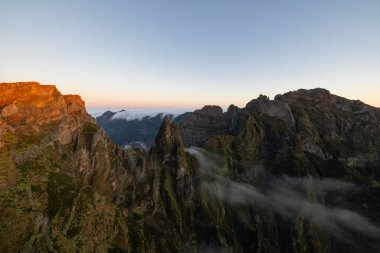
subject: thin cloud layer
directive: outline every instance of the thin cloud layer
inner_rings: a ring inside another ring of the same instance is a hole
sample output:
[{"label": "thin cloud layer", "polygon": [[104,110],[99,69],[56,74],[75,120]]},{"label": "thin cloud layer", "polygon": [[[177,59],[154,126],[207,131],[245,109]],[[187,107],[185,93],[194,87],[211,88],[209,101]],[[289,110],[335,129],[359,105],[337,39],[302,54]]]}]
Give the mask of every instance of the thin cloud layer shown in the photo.
[{"label": "thin cloud layer", "polygon": [[174,118],[186,112],[187,111],[182,109],[174,110],[176,109],[171,110],[153,109],[130,109],[122,111],[116,113],[112,118],[112,120],[117,119],[124,119],[128,121],[133,120],[141,120],[146,117],[153,117],[160,116],[162,119],[166,116],[170,116]]}]

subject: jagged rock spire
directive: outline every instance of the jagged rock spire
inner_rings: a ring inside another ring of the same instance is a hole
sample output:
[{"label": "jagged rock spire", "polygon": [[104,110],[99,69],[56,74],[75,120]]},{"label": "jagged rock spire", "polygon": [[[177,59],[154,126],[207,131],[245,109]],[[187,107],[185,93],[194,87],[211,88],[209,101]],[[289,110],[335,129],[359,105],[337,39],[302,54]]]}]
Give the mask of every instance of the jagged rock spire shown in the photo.
[{"label": "jagged rock spire", "polygon": [[157,151],[163,163],[167,165],[183,167],[186,163],[184,157],[185,155],[183,142],[178,128],[170,121],[169,117],[165,117],[156,137],[155,140]]}]

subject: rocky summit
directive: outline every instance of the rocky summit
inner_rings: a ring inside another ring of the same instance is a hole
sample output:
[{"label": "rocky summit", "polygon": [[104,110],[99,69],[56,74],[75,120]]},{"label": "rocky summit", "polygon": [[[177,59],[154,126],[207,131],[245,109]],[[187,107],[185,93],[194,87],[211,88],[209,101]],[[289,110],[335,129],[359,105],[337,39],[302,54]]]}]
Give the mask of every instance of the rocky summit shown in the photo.
[{"label": "rocky summit", "polygon": [[263,95],[251,101],[243,108],[231,105],[225,113],[219,106],[206,106],[200,110],[180,116],[174,123],[168,118],[163,119],[155,137],[153,147],[147,151],[136,148],[125,149],[111,142],[106,132],[87,114],[83,100],[77,95],[62,95],[54,86],[28,82],[24,83],[0,83],[0,252],[298,252],[380,252],[380,109],[334,95],[325,89],[300,90],[278,95],[273,100]]}]

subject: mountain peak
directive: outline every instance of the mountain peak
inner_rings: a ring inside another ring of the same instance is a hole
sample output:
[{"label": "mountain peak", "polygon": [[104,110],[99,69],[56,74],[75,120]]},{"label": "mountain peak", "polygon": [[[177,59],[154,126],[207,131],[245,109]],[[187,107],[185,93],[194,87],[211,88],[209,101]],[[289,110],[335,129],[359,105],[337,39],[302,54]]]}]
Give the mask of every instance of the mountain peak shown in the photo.
[{"label": "mountain peak", "polygon": [[256,99],[252,99],[249,103],[248,102],[245,108],[245,111],[251,114],[258,113],[262,113],[270,116],[275,117],[284,121],[291,127],[293,128],[295,123],[295,121],[290,108],[289,105],[279,100],[270,100],[269,96],[261,95]]},{"label": "mountain peak", "polygon": [[220,106],[214,105],[206,105],[201,109],[196,111],[200,113],[211,114],[215,114],[215,115],[219,114],[223,114],[223,110]]},{"label": "mountain peak", "polygon": [[313,89],[298,89],[297,91],[293,91],[285,93],[281,95],[277,95],[275,96],[275,100],[279,100],[289,104],[291,104],[301,99],[309,101],[313,101],[323,103],[329,102],[334,95],[331,94],[329,90],[321,88],[315,88]]}]

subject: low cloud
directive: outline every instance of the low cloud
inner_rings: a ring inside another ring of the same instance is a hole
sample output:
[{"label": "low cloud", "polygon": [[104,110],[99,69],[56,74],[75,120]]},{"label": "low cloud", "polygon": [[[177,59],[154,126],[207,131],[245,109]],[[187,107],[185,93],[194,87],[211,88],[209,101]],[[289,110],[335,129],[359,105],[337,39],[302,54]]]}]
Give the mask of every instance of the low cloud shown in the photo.
[{"label": "low cloud", "polygon": [[[357,187],[353,184],[335,179],[321,179],[313,177],[295,178],[285,176],[275,177],[266,176],[266,186],[261,189],[249,184],[232,180],[226,175],[226,164],[222,157],[216,155],[199,148],[190,148],[186,150],[197,159],[200,168],[203,173],[208,176],[209,181],[204,185],[209,193],[225,203],[233,205],[241,205],[254,206],[258,208],[271,210],[284,218],[292,219],[300,216],[317,224],[328,231],[338,239],[348,241],[352,232],[360,234],[370,238],[376,239],[380,238],[380,229],[372,222],[368,219],[353,211],[342,207],[329,207],[320,203],[326,193],[342,193],[353,190]],[[262,173],[262,168],[258,167],[259,173]]]},{"label": "low cloud", "polygon": [[135,141],[137,142],[133,142],[126,145],[124,147],[125,150],[133,149],[134,148],[146,151],[146,152],[149,151],[149,147],[145,142],[139,141]]},{"label": "low cloud", "polygon": [[186,110],[182,109],[175,109],[169,110],[159,109],[153,108],[155,109],[130,109],[121,111],[116,113],[112,118],[112,120],[117,119],[124,119],[128,121],[135,120],[142,120],[143,118],[148,117],[152,118],[158,116],[162,118],[166,116],[170,116],[170,117],[174,118],[186,112]]}]

